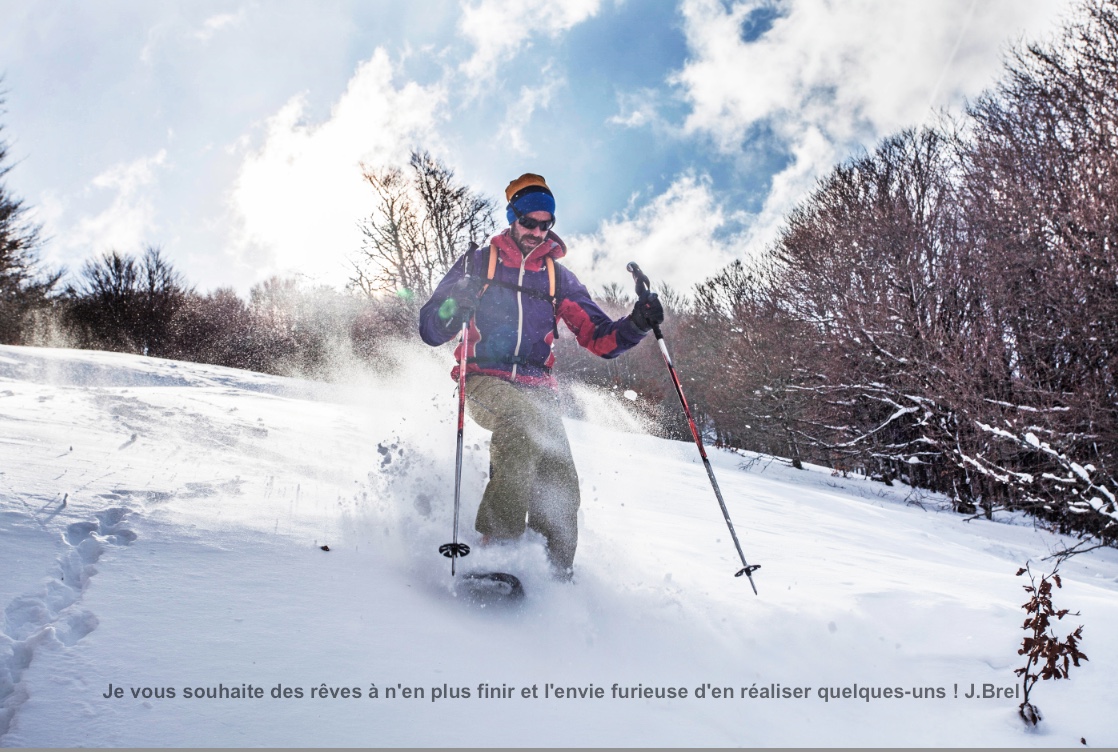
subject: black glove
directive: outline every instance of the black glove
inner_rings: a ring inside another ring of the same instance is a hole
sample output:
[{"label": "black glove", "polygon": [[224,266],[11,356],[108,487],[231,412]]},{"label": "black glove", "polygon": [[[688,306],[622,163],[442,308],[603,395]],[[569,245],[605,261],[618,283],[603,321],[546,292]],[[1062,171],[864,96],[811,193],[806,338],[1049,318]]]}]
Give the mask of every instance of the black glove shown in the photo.
[{"label": "black glove", "polygon": [[643,333],[664,322],[664,310],[655,292],[642,296],[637,302],[629,318]]},{"label": "black glove", "polygon": [[464,277],[455,283],[450,289],[446,298],[439,309],[439,317],[445,322],[447,329],[456,329],[471,318],[476,308],[480,292],[485,283],[483,279],[475,277]]}]

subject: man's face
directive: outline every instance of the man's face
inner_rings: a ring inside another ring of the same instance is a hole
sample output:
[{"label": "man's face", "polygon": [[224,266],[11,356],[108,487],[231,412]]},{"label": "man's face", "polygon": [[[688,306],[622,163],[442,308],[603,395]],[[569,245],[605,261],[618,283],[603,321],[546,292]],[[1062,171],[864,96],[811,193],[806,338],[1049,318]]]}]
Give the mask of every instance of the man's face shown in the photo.
[{"label": "man's face", "polygon": [[[538,226],[534,229],[527,229],[518,220],[511,225],[511,235],[524,255],[527,256],[539,246],[547,238],[547,232]],[[531,212],[523,216],[541,222],[545,222],[553,218],[549,212],[540,210]]]}]

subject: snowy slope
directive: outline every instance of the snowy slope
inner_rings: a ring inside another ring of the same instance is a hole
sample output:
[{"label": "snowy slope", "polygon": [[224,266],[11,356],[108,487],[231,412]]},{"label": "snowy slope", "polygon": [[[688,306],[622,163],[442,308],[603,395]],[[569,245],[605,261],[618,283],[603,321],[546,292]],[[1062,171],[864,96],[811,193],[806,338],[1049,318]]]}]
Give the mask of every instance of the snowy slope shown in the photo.
[{"label": "snowy slope", "polygon": [[[1040,684],[1034,698],[1047,718],[1035,732],[1026,731],[1016,715],[1017,698],[966,699],[971,686],[1015,687],[1024,597],[1016,567],[1056,549],[1060,539],[1026,524],[970,523],[905,489],[713,451],[712,460],[750,562],[758,562],[758,598],[735,573],[736,555],[693,445],[650,438],[610,399],[587,393],[594,422],[568,421],[584,492],[575,584],[549,582],[539,542],[474,552],[463,565],[506,568],[521,575],[529,594],[521,608],[481,607],[462,601],[437,546],[450,540],[455,404],[447,351],[417,350],[407,372],[379,378],[353,371],[332,386],[226,369],[106,353],[4,347],[0,349],[0,607],[0,746],[616,746],[621,745],[1044,746],[1118,746],[1112,699],[1118,691],[1118,555],[1101,551],[1068,562],[1056,603],[1081,612],[1088,662],[1066,681]],[[471,522],[487,471],[486,432],[468,423],[463,538],[474,544]],[[614,698],[617,689],[685,689],[688,697]],[[842,689],[900,688],[901,698],[841,698]],[[774,686],[811,689],[803,697],[749,698]],[[694,696],[703,684],[733,690],[733,697]],[[228,698],[186,697],[186,690],[223,688]],[[550,686],[587,690],[591,696],[556,698]],[[303,697],[271,697],[277,687],[301,690]],[[513,696],[478,697],[482,684]]]}]

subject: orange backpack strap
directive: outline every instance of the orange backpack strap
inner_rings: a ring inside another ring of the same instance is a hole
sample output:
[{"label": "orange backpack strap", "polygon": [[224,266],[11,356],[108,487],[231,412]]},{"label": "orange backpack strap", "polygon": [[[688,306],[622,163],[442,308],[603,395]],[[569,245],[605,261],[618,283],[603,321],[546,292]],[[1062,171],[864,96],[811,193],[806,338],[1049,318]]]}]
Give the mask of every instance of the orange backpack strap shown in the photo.
[{"label": "orange backpack strap", "polygon": [[[551,303],[554,315],[553,329],[555,338],[559,336],[557,325],[558,317],[558,300],[556,296],[557,284],[557,277],[554,258],[547,256],[545,260],[549,281],[549,289],[547,298]],[[489,249],[487,274],[485,283],[479,293],[479,298],[483,295],[495,278],[498,254],[495,244],[491,243]],[[497,285],[519,290],[540,298],[540,293],[525,289],[513,284],[496,281]]]},{"label": "orange backpack strap", "polygon": [[549,254],[546,259],[549,281],[549,297],[552,305],[553,313],[553,341],[559,339],[558,321],[559,317],[558,302],[556,295],[556,273],[554,260]]},{"label": "orange backpack strap", "polygon": [[498,253],[495,244],[491,243],[489,247],[488,262],[486,281],[479,292],[478,297],[480,298],[486,291],[489,285],[489,281],[492,281],[495,277],[496,268]]}]

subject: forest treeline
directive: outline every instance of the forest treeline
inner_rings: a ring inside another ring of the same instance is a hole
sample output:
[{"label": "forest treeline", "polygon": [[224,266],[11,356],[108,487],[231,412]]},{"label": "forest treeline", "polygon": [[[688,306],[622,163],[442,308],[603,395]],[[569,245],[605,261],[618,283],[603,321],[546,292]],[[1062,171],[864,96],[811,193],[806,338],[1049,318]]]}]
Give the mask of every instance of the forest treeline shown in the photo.
[{"label": "forest treeline", "polygon": [[[115,251],[91,258],[64,283],[61,272],[46,272],[38,262],[39,229],[26,220],[26,207],[0,185],[0,343],[63,346],[133,353],[312,378],[330,378],[341,360],[356,358],[381,366],[386,359],[390,343],[415,337],[419,306],[455,258],[454,249],[485,240],[494,228],[492,203],[456,181],[451,170],[425,152],[416,151],[407,167],[365,171],[365,176],[373,190],[375,209],[361,226],[366,239],[346,290],[309,285],[294,278],[271,278],[252,287],[246,299],[230,287],[200,293],[176,269],[159,247],[148,247],[137,254]],[[0,165],[7,153],[0,150]]]},{"label": "forest treeline", "polygon": [[1118,2],[1091,0],[1051,44],[1025,46],[1010,54],[999,85],[969,105],[964,116],[940,126],[908,130],[885,139],[875,150],[835,168],[788,218],[774,246],[754,261],[734,264],[696,289],[678,358],[698,375],[691,393],[721,442],[906,483],[950,495],[960,511],[1022,509],[1066,531],[1080,532],[1112,544],[1118,539],[1118,513],[1115,509],[1118,428]]},{"label": "forest treeline", "polygon": [[[686,294],[664,291],[669,314],[664,329],[690,400],[706,432],[719,444],[809,462],[944,493],[961,513],[991,516],[998,510],[1022,510],[1060,530],[1082,534],[1089,545],[1117,543],[1118,347],[1118,0],[1086,0],[1055,40],[1012,50],[999,83],[955,118],[891,135],[868,152],[835,167],[787,218],[776,242],[756,257],[734,263]],[[349,290],[311,289],[290,280],[269,280],[243,299],[231,290],[195,292],[155,247],[134,256],[117,252],[89,261],[68,287],[35,264],[36,229],[23,220],[24,206],[0,187],[0,342],[56,342],[311,377],[329,375],[333,355],[342,350],[378,363],[388,342],[415,337],[416,311],[434,283],[470,242],[485,242],[497,204],[457,182],[450,170],[425,152],[415,152],[408,167],[365,171],[374,200]],[[566,336],[557,342],[560,379],[637,392],[668,435],[686,436],[657,348],[642,347],[614,362],[593,358]],[[616,286],[599,292],[605,308],[618,316],[632,307],[632,292]]]}]

